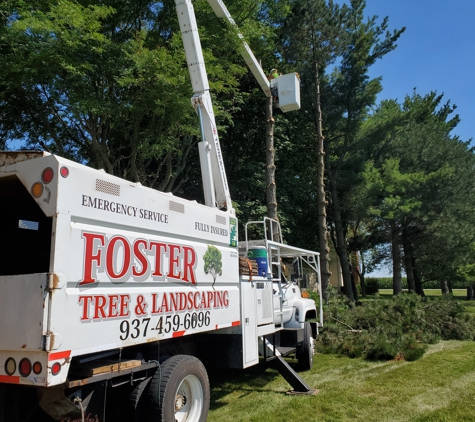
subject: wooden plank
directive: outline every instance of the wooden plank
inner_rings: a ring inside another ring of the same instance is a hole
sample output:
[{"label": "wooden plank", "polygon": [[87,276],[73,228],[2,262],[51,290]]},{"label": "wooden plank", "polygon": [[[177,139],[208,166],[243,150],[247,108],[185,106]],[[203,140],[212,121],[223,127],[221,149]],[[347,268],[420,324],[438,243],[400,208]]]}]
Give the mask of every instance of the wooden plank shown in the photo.
[{"label": "wooden plank", "polygon": [[85,363],[78,367],[72,368],[72,372],[76,375],[85,376],[92,376],[105,373],[119,371],[119,367],[121,370],[139,366],[143,363],[139,360],[129,360],[120,362],[117,360],[102,360],[99,362],[91,362]]}]

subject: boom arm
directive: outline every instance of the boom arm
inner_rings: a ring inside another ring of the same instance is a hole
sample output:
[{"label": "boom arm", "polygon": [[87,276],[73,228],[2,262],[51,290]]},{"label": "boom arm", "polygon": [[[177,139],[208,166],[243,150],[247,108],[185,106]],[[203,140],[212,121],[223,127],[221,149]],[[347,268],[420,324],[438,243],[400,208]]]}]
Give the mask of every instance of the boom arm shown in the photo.
[{"label": "boom arm", "polygon": [[[199,116],[202,139],[199,145],[200,160],[205,199],[205,204],[210,207],[229,210],[234,215],[217,131],[209,89],[209,85],[194,11],[191,0],[175,0],[176,8],[194,95],[191,100],[193,105]],[[297,74],[288,74],[273,80],[272,86],[276,89],[280,99],[280,107],[283,112],[300,109],[300,102],[298,78]],[[253,74],[267,97],[271,96],[271,85],[254,55],[238,30],[237,32],[242,41],[241,54]],[[222,0],[207,0],[219,18],[226,18],[236,29],[238,28]]]},{"label": "boom arm", "polygon": [[[237,32],[239,37],[241,38],[243,46],[240,53],[259,84],[264,93],[267,97],[271,97],[271,90],[269,81],[247,43],[245,42],[242,34],[238,30]],[[218,18],[226,18],[237,30],[237,26],[235,22],[224,4],[221,0],[207,0]]]},{"label": "boom arm", "polygon": [[202,140],[199,144],[200,161],[205,199],[205,204],[210,207],[227,210],[234,214],[223,161],[209,89],[209,85],[194,12],[191,0],[175,0],[176,8],[184,45],[185,52],[194,95],[191,101],[199,116]]}]

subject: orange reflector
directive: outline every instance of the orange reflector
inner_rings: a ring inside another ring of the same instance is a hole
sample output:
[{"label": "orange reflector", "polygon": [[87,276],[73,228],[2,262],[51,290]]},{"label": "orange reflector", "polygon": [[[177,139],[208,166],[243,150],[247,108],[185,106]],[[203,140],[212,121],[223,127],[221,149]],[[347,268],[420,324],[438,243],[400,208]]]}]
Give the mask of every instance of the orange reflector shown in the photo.
[{"label": "orange reflector", "polygon": [[52,168],[48,167],[43,170],[42,177],[43,182],[46,184],[50,183],[53,179],[54,175],[54,172]]},{"label": "orange reflector", "polygon": [[35,182],[37,183],[34,183],[31,189],[33,196],[37,198],[41,196],[43,192],[43,184],[39,182]]},{"label": "orange reflector", "polygon": [[54,376],[60,373],[61,369],[61,364],[57,362],[52,365],[51,370],[52,375],[54,375]]},{"label": "orange reflector", "polygon": [[14,359],[10,357],[7,360],[5,363],[5,370],[6,374],[10,376],[14,374],[16,370],[16,363]]},{"label": "orange reflector", "polygon": [[32,366],[30,360],[26,358],[25,358],[21,360],[19,364],[19,371],[21,376],[26,377],[30,375],[32,368]]},{"label": "orange reflector", "polygon": [[39,375],[42,371],[42,364],[39,362],[35,362],[33,365],[33,372],[37,375]]}]

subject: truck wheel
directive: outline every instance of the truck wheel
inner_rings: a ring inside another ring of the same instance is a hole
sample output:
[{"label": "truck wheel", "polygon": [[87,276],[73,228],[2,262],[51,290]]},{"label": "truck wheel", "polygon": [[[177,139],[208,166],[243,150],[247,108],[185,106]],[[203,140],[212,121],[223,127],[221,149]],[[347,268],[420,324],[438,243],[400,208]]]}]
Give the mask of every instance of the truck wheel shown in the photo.
[{"label": "truck wheel", "polygon": [[132,420],[135,422],[139,422],[143,421],[143,417],[145,410],[145,404],[146,398],[144,392],[148,386],[152,378],[150,377],[138,383],[132,391],[130,395],[130,408],[132,412],[133,416]]},{"label": "truck wheel", "polygon": [[185,355],[176,355],[165,361],[157,370],[151,380],[148,392],[150,421],[173,422],[206,422],[209,409],[210,391],[208,377],[204,366],[196,357]]},{"label": "truck wheel", "polygon": [[298,361],[298,365],[301,370],[309,370],[312,368],[313,364],[314,344],[314,340],[312,334],[312,330],[310,322],[304,322],[304,339],[297,349],[296,357]]}]

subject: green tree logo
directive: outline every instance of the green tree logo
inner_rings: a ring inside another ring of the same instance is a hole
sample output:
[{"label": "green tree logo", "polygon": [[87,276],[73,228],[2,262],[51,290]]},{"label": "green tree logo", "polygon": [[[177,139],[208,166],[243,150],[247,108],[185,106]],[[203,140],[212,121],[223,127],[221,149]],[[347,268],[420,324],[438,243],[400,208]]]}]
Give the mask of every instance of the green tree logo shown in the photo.
[{"label": "green tree logo", "polygon": [[214,290],[214,287],[217,275],[222,275],[222,255],[220,251],[214,246],[208,245],[207,250],[203,257],[204,263],[204,270],[205,274],[211,274],[213,277],[213,284],[212,286]]}]

